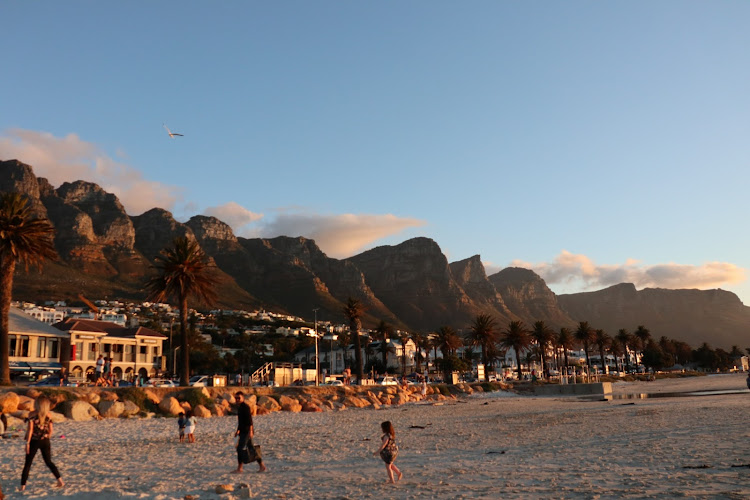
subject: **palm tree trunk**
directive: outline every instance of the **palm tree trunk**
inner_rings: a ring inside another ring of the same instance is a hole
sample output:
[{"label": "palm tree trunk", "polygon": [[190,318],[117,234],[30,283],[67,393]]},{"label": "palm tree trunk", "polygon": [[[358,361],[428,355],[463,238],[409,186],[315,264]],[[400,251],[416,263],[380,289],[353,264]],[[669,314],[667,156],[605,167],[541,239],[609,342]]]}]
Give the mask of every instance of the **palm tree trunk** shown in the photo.
[{"label": "palm tree trunk", "polygon": [[360,386],[363,382],[364,377],[362,360],[361,345],[359,330],[354,331],[355,343],[355,347],[356,351],[355,354],[356,370],[358,383]]},{"label": "palm tree trunk", "polygon": [[600,346],[600,357],[602,370],[602,374],[604,374],[606,373],[605,364],[604,351],[603,346]]},{"label": "palm tree trunk", "polygon": [[187,321],[188,311],[187,300],[185,297],[181,297],[179,302],[180,304],[180,326],[182,359],[180,365],[180,386],[188,386],[190,377],[189,352],[189,341],[187,327]]},{"label": "palm tree trunk", "polygon": [[521,358],[519,349],[515,349],[516,353],[517,368],[518,380],[522,380],[522,379]]},{"label": "palm tree trunk", "polygon": [[9,316],[12,294],[13,277],[16,265],[15,259],[11,256],[6,256],[0,264],[0,386],[11,386],[9,361],[10,351],[9,324]]}]

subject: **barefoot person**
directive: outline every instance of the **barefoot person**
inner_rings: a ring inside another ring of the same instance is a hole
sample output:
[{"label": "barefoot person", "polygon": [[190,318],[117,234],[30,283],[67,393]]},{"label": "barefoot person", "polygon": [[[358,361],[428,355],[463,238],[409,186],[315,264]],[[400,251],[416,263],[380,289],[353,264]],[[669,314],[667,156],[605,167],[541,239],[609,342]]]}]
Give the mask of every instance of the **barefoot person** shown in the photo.
[{"label": "barefoot person", "polygon": [[[254,430],[251,412],[249,405],[244,401],[244,392],[236,392],[235,397],[238,407],[238,427],[234,436],[239,436],[237,447],[238,468],[232,472],[239,473],[243,472],[244,454],[246,453],[255,454],[252,438],[254,437]],[[258,473],[266,471],[266,467],[263,463],[262,458],[256,456],[255,460],[259,465]]]},{"label": "barefoot person", "polygon": [[51,456],[50,437],[53,431],[53,425],[48,415],[50,408],[50,400],[42,396],[35,401],[36,415],[28,421],[26,437],[26,455],[24,467],[22,473],[20,491],[24,491],[26,485],[33,460],[38,450],[41,450],[42,456],[45,463],[57,480],[57,487],[63,487],[64,483],[56,466],[51,460]]},{"label": "barefoot person", "polygon": [[394,472],[397,477],[396,481],[400,480],[403,475],[399,469],[395,466],[394,462],[398,453],[398,447],[395,440],[395,429],[390,421],[386,421],[381,423],[381,429],[383,433],[381,446],[373,455],[380,454],[381,459],[385,462],[385,464],[390,483],[395,483],[394,478]]}]

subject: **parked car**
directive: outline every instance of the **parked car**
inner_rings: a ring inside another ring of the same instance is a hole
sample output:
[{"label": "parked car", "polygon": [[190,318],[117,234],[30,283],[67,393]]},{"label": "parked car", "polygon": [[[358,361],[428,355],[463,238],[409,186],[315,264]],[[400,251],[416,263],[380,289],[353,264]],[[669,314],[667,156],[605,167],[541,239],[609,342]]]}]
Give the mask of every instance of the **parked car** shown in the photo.
[{"label": "parked car", "polygon": [[326,383],[325,385],[334,386],[344,386],[344,384],[341,380],[335,379],[337,380],[332,380]]},{"label": "parked car", "polygon": [[384,377],[380,377],[376,380],[376,384],[381,385],[399,385],[399,384],[398,380],[394,377],[390,376],[386,376]]},{"label": "parked car", "polygon": [[193,387],[203,387],[207,386],[209,377],[204,375],[198,375],[191,377],[189,380],[189,385]]},{"label": "parked car", "polygon": [[49,387],[53,386],[58,387],[62,386],[71,387],[76,387],[78,384],[74,382],[67,381],[60,384],[60,377],[49,377],[30,384],[30,386],[35,387]]},{"label": "parked car", "polygon": [[178,387],[178,383],[172,380],[166,379],[151,379],[148,384],[149,385],[155,387]]}]

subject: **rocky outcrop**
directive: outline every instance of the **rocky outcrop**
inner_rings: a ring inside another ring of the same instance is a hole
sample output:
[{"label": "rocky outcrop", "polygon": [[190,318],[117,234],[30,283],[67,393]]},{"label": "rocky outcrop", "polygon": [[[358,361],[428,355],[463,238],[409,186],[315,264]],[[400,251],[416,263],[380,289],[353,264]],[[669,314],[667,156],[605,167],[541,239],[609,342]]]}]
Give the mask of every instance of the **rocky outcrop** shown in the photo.
[{"label": "rocky outcrop", "polygon": [[572,326],[575,322],[559,303],[556,295],[551,291],[542,278],[532,271],[524,268],[507,268],[488,277],[512,313],[525,322],[528,327],[537,321],[544,321],[549,326],[556,328]]},{"label": "rocky outcrop", "polygon": [[66,401],[60,405],[62,412],[66,418],[75,421],[88,421],[99,417],[99,413],[92,405],[85,401],[81,400],[76,400],[72,401]]},{"label": "rocky outcrop", "polygon": [[368,284],[378,298],[399,318],[405,323],[416,329],[433,329],[445,325],[466,325],[480,310],[453,278],[446,258],[433,240],[426,238],[415,238],[394,246],[381,246],[347,259],[354,264],[362,271]]},{"label": "rocky outcrop", "polygon": [[516,315],[512,313],[505,303],[502,296],[488,278],[479,254],[450,264],[451,273],[456,282],[467,294],[477,307],[493,316],[499,324],[503,325],[510,321],[517,319]]},{"label": "rocky outcrop", "polygon": [[194,241],[195,239],[191,229],[175,220],[171,212],[160,208],[154,208],[138,216],[131,217],[135,233],[135,248],[150,262],[165,248],[171,245],[174,239],[178,237],[185,237]]},{"label": "rocky outcrop", "polygon": [[746,328],[750,321],[750,307],[745,306],[734,293],[722,290],[689,290],[645,289],[638,291],[633,284],[622,283],[599,291],[562,295],[558,296],[559,303],[568,311],[575,321],[587,321],[595,328],[602,328],[612,336],[620,329],[624,328],[632,332],[640,325],[644,325],[655,339],[665,336],[671,339],[680,340],[696,347],[706,342],[712,347],[720,347],[727,350],[733,345],[743,346],[750,345],[750,331]]}]

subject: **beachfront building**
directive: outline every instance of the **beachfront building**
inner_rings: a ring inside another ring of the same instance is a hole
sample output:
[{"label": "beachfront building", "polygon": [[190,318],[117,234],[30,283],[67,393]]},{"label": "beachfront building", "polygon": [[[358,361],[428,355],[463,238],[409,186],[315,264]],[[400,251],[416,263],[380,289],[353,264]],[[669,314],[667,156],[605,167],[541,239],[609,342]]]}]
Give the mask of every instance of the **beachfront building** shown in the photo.
[{"label": "beachfront building", "polygon": [[57,371],[61,368],[60,359],[60,354],[64,343],[67,339],[67,335],[55,328],[27,314],[15,307],[11,307],[8,320],[10,346],[9,359],[11,372],[15,374],[25,373],[29,374],[47,371]]},{"label": "beachfront building", "polygon": [[116,379],[132,379],[134,375],[154,377],[166,368],[166,358],[163,352],[163,342],[167,337],[153,330],[143,327],[127,328],[114,323],[87,319],[69,318],[53,326],[69,335],[68,342],[69,349],[62,351],[61,362],[73,377],[85,377],[94,373],[96,361],[99,355],[112,358],[112,373]]},{"label": "beachfront building", "polygon": [[63,320],[65,316],[64,312],[53,308],[33,306],[31,307],[21,309],[23,313],[29,315],[38,320],[51,325]]}]

